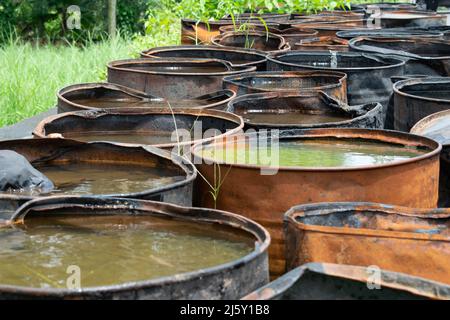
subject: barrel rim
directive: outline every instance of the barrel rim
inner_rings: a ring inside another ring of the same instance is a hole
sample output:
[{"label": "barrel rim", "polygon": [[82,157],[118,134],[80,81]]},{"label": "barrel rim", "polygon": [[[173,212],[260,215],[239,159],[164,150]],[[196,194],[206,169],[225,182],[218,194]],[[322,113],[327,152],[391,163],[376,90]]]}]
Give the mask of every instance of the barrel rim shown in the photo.
[{"label": "barrel rim", "polygon": [[327,56],[331,53],[324,51],[292,51],[274,55],[268,55],[267,59],[272,63],[283,66],[287,66],[296,68],[300,68],[318,70],[333,70],[345,72],[348,71],[360,71],[379,70],[390,69],[398,67],[403,67],[406,63],[405,61],[391,56],[387,57],[385,56],[360,52],[336,52],[337,55],[341,55],[351,57],[349,58],[359,56],[368,59],[376,61],[383,60],[388,61],[390,60],[393,64],[370,67],[347,67],[335,68],[318,66],[314,66],[303,64],[299,64],[281,61],[277,59],[287,55],[310,55],[318,55]]},{"label": "barrel rim", "polygon": [[[328,275],[332,277],[342,278],[366,283],[370,274],[367,273],[367,267],[350,265],[327,263],[311,262],[297,267],[288,272],[272,282],[242,298],[245,300],[262,300],[273,299],[287,290],[292,286],[308,271],[320,274]],[[403,290],[412,294],[426,297],[434,299],[450,299],[450,286],[446,284],[431,280],[403,273],[381,270],[382,274],[387,275],[380,279],[382,287],[390,288],[398,290]],[[414,286],[405,283],[408,279],[413,279]],[[424,290],[416,284],[421,283],[426,288],[430,290]],[[444,288],[449,292],[443,294],[442,290],[437,289]]]},{"label": "barrel rim", "polygon": [[[393,56],[398,56],[404,58],[412,59],[431,60],[437,60],[450,59],[450,54],[446,55],[438,56],[427,56],[418,54],[414,54],[407,51],[395,51],[392,49],[388,49],[394,51],[387,53],[382,53],[368,49],[362,49],[356,44],[365,40],[377,42],[390,42],[388,43],[397,42],[403,43],[408,42],[414,42],[425,43],[442,44],[446,45],[450,47],[450,43],[448,40],[444,40],[432,38],[379,38],[367,36],[361,36],[351,39],[349,42],[349,47],[357,52],[363,53],[365,52],[371,54],[381,54],[389,55],[389,58],[393,58]],[[381,50],[386,49],[371,45],[366,46],[374,48]]]},{"label": "barrel rim", "polygon": [[[337,104],[341,104],[336,99],[328,95],[323,91],[299,93],[291,92],[275,91],[277,92],[266,92],[247,94],[239,96],[230,101],[227,108],[227,112],[234,112],[235,108],[235,104],[242,102],[274,99],[281,98],[308,98],[313,97],[324,98],[333,101]],[[365,118],[369,114],[375,114],[381,112],[383,106],[379,103],[368,103],[364,105],[372,105],[374,106],[363,115],[345,120],[332,122],[326,122],[315,124],[286,124],[268,123],[246,122],[246,124],[259,127],[278,129],[288,128],[290,129],[294,128],[298,129],[319,128],[322,126],[330,126],[350,125],[353,123]]]},{"label": "barrel rim", "polygon": [[[401,143],[409,142],[416,146],[420,144],[427,147],[432,150],[417,157],[383,164],[348,167],[310,167],[288,166],[280,166],[276,167],[252,165],[248,164],[234,164],[216,160],[211,158],[202,156],[201,150],[204,146],[216,144],[223,144],[223,142],[213,141],[195,144],[191,149],[191,153],[198,159],[206,160],[211,163],[238,168],[256,170],[270,170],[287,171],[322,172],[360,171],[381,169],[409,164],[438,157],[442,149],[442,145],[438,142],[426,137],[393,130],[379,129],[338,128],[317,128],[313,129],[305,129],[291,130],[294,134],[283,135],[281,130],[279,139],[296,139],[320,137],[347,138],[366,138],[383,142]],[[394,139],[394,141],[389,141],[389,138]],[[381,136],[377,140],[377,135]]]},{"label": "barrel rim", "polygon": [[[250,85],[244,84],[241,81],[248,78],[264,78],[268,77],[281,78],[305,78],[311,76],[322,76],[329,77],[338,78],[338,83],[321,86],[310,88],[304,88],[305,90],[322,88],[326,89],[337,88],[346,84],[348,77],[346,73],[337,71],[319,70],[304,70],[302,71],[272,71],[250,72],[242,73],[242,74],[224,77],[223,80],[224,85],[229,84],[248,89],[254,89],[255,87]],[[280,92],[294,91],[298,91],[300,88],[293,88],[284,90],[280,90],[262,89],[259,88],[257,89],[265,92],[282,91]],[[239,97],[237,96],[231,100]]]},{"label": "barrel rim", "polygon": [[268,55],[272,53],[277,53],[290,51],[291,47],[286,41],[284,37],[270,32],[250,31],[229,31],[221,34],[218,34],[212,37],[211,40],[212,45],[219,47],[236,48],[233,46],[227,46],[220,43],[219,41],[228,37],[244,35],[247,36],[254,36],[267,37],[265,39],[274,38],[280,41],[280,42],[276,50],[257,50],[261,52],[266,52]]},{"label": "barrel rim", "polygon": [[[93,82],[91,83],[84,83],[74,84],[61,88],[57,93],[58,104],[58,108],[60,108],[59,101],[62,101],[63,103],[82,110],[98,110],[103,108],[91,107],[84,105],[76,103],[66,98],[65,95],[69,93],[84,90],[94,89],[101,88],[108,88],[106,89],[121,91],[132,96],[136,96],[138,98],[148,98],[153,97],[156,99],[160,99],[157,97],[155,97],[150,94],[131,88],[118,84],[106,82]],[[206,105],[195,107],[191,107],[197,109],[205,109],[214,108],[220,105],[227,103],[237,95],[233,90],[227,89],[223,89],[209,94],[222,94],[229,97],[228,98],[218,102]]]},{"label": "barrel rim", "polygon": [[[426,131],[428,125],[435,121],[448,117],[450,117],[450,110],[443,110],[429,115],[425,117],[420,120],[411,128],[410,133],[418,135],[420,135],[428,137]],[[442,142],[435,139],[434,139],[443,145],[443,147],[447,147],[450,146],[450,142],[446,143],[442,143]],[[450,128],[450,123],[449,126]]]},{"label": "barrel rim", "polygon": [[419,100],[436,102],[445,103],[450,103],[450,99],[443,99],[427,97],[422,96],[404,92],[405,91],[401,91],[407,87],[412,87],[416,85],[427,84],[450,84],[450,77],[426,77],[422,78],[412,78],[399,81],[395,82],[393,86],[394,93],[401,96],[413,99]]},{"label": "barrel rim", "polygon": [[[107,67],[108,71],[115,71],[124,72],[147,75],[181,76],[198,77],[219,76],[223,76],[237,74],[244,72],[255,71],[257,66],[232,66],[228,61],[219,59],[206,59],[200,58],[190,59],[184,58],[160,59],[138,58],[136,59],[128,59],[116,60],[108,62]],[[153,71],[133,69],[132,68],[122,67],[122,65],[129,64],[138,64],[142,63],[159,64],[173,64],[177,62],[180,63],[198,63],[198,64],[215,62],[222,63],[226,66],[230,67],[228,71],[219,72],[203,73],[173,72]]]},{"label": "barrel rim", "polygon": [[[109,109],[88,110],[69,112],[53,115],[42,120],[36,127],[32,133],[36,138],[48,138],[45,127],[55,121],[70,117],[74,117],[84,119],[94,119],[111,116],[144,115],[148,116],[161,114],[164,115],[170,115],[174,117],[178,115],[187,115],[199,118],[203,117],[213,117],[236,124],[236,127],[218,135],[210,138],[182,142],[166,143],[151,145],[148,146],[159,148],[166,148],[187,146],[201,142],[209,141],[238,133],[244,128],[244,122],[241,116],[231,113],[219,110],[203,109],[181,108],[177,108],[173,110],[162,108],[107,108]],[[115,142],[117,144],[131,146],[140,146],[143,144],[136,144]],[[106,141],[94,141],[97,142],[108,142]]]},{"label": "barrel rim", "polygon": [[450,242],[450,236],[447,236],[400,231],[381,230],[377,229],[341,227],[334,226],[310,225],[297,221],[297,218],[304,217],[330,214],[348,211],[354,211],[358,212],[367,211],[371,212],[380,211],[389,214],[394,214],[410,218],[433,219],[445,218],[450,220],[450,209],[446,208],[434,208],[424,209],[399,206],[368,202],[332,202],[328,203],[314,203],[295,206],[289,209],[285,214],[283,219],[285,224],[291,224],[297,229],[313,232],[359,236],[365,236],[377,238],[415,239],[417,240]]},{"label": "barrel rim", "polygon": [[[182,180],[163,186],[133,193],[121,194],[103,194],[97,196],[106,197],[130,198],[154,196],[178,188],[186,186],[194,182],[198,174],[196,167],[186,158],[159,148],[148,146],[134,146],[105,142],[89,142],[87,143],[69,139],[53,138],[44,138],[40,139],[20,139],[0,141],[0,148],[2,144],[11,143],[16,143],[25,144],[29,146],[28,142],[45,144],[50,143],[61,143],[71,147],[90,146],[108,146],[123,149],[140,149],[152,155],[174,163],[178,168],[184,172],[186,176]],[[32,200],[37,198],[37,197],[25,195],[15,195],[18,200]]]},{"label": "barrel rim", "polygon": [[[148,280],[129,282],[114,285],[87,287],[76,290],[52,288],[37,288],[0,284],[0,292],[7,293],[39,296],[43,295],[47,295],[56,297],[67,296],[73,297],[86,295],[100,295],[104,293],[118,293],[125,291],[145,289],[147,287],[155,287],[192,280],[196,278],[200,278],[231,269],[237,268],[242,265],[250,262],[267,252],[271,239],[270,235],[267,230],[257,223],[247,218],[230,212],[214,209],[190,207],[184,207],[172,204],[146,200],[142,200],[119,198],[91,197],[80,196],[57,196],[53,197],[39,198],[28,202],[21,206],[16,212],[18,214],[25,210],[31,210],[35,204],[39,207],[40,202],[45,207],[46,203],[52,210],[52,206],[60,204],[59,208],[70,206],[84,206],[83,201],[90,201],[94,203],[92,206],[99,206],[98,203],[108,204],[118,206],[118,203],[125,207],[122,209],[138,210],[156,213],[171,217],[176,217],[187,220],[200,219],[205,222],[224,224],[233,228],[238,228],[252,235],[258,242],[255,246],[253,251],[246,255],[238,259],[212,267]],[[211,218],[198,217],[203,213],[207,212],[212,213],[216,216],[216,221]],[[227,221],[219,220],[219,218],[228,218],[232,221]],[[61,201],[69,201],[73,199],[73,203],[61,203]],[[193,217],[186,218],[190,213]],[[169,210],[177,213],[168,212]]]},{"label": "barrel rim", "polygon": [[203,51],[201,50],[224,52],[230,52],[246,54],[253,56],[260,57],[261,59],[253,61],[249,61],[248,63],[241,63],[235,64],[229,61],[231,65],[236,66],[240,66],[255,65],[267,62],[267,53],[262,51],[252,49],[238,48],[223,47],[202,45],[183,45],[179,46],[170,46],[156,47],[145,50],[140,53],[143,58],[154,58],[163,59],[167,57],[159,57],[151,54],[162,52],[169,52],[173,51],[182,50]]}]

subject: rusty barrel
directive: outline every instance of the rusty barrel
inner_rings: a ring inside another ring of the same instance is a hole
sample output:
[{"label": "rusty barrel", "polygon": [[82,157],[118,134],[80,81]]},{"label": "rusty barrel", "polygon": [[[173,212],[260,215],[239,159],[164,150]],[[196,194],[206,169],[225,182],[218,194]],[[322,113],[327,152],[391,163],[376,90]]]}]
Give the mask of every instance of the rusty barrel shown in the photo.
[{"label": "rusty barrel", "polygon": [[394,76],[403,75],[405,62],[397,58],[351,52],[291,52],[268,57],[268,70],[273,71],[292,71],[311,70],[334,71],[343,72],[347,74],[347,91],[348,101],[350,105],[359,105],[371,102],[379,102],[386,109],[393,91],[390,78]]},{"label": "rusty barrel", "polygon": [[274,91],[281,92],[293,91],[297,93],[301,93],[323,91],[341,101],[347,101],[347,75],[341,72],[327,71],[302,71],[276,72],[272,71],[270,72],[251,72],[240,75],[224,77],[223,82],[224,88],[234,91],[239,95],[254,93],[261,93]]},{"label": "rusty barrel", "polygon": [[373,203],[357,203],[329,203],[302,205],[291,208],[286,214],[285,219],[286,241],[286,254],[287,268],[291,269],[308,262],[323,262],[356,265],[367,267],[375,266],[379,268],[408,274],[450,284],[450,280],[448,276],[450,272],[450,235],[448,231],[450,224],[450,211],[446,209],[418,209]]},{"label": "rusty barrel", "polygon": [[448,133],[450,130],[450,110],[439,111],[424,118],[416,123],[411,130],[411,133],[428,137],[442,144],[442,149],[440,161],[439,196],[439,207],[450,207],[450,141]]},{"label": "rusty barrel", "polygon": [[[201,21],[193,19],[181,19],[181,45],[206,45],[210,44],[213,37],[220,34],[220,27],[232,25],[234,20],[230,19],[226,19],[205,21]],[[238,25],[245,24],[250,24],[254,25],[259,24],[263,24],[276,27],[286,22],[287,20],[283,18],[281,22],[279,19],[271,20],[264,20],[264,24],[259,18],[255,16],[251,18],[237,19],[235,14],[234,24]]]},{"label": "rusty barrel", "polygon": [[57,103],[58,113],[87,110],[95,110],[109,108],[121,108],[125,109],[132,108],[183,108],[206,109],[224,109],[228,103],[236,94],[230,90],[222,90],[204,95],[198,96],[191,99],[174,99],[168,100],[126,87],[111,83],[83,83],[81,84],[76,84],[65,87],[58,91],[57,96]]},{"label": "rusty barrel", "polygon": [[317,37],[330,36],[335,37],[338,31],[352,30],[366,28],[366,20],[362,19],[352,20],[342,20],[330,21],[329,17],[324,17],[319,19],[304,19],[297,22],[293,20],[292,22],[292,27],[299,28],[309,28],[318,31]]},{"label": "rusty barrel", "polygon": [[274,23],[272,22],[282,23],[288,21],[292,14],[286,13],[281,14],[279,13],[256,13],[252,12],[250,13],[246,13],[234,14],[233,16],[229,15],[225,15],[221,20],[227,20],[230,22],[235,21],[252,23],[250,22],[256,21],[260,22],[262,20],[268,23]]},{"label": "rusty barrel", "polygon": [[232,100],[229,104],[227,111],[239,115],[244,119],[246,128],[263,129],[278,129],[282,130],[297,129],[341,127],[364,128],[375,128],[382,129],[384,126],[384,116],[382,106],[378,103],[374,103],[358,106],[350,106],[333,98],[321,91],[316,92],[306,93],[301,94],[293,92],[269,92],[244,95]]},{"label": "rusty barrel", "polygon": [[450,75],[450,42],[443,40],[420,38],[408,38],[404,39],[394,38],[376,38],[361,37],[350,40],[349,46],[352,51],[375,53],[397,57],[406,61],[405,70],[405,74],[418,74],[440,76],[446,76]]},{"label": "rusty barrel", "polygon": [[450,78],[446,77],[428,77],[424,78],[416,78],[399,81],[394,84],[394,129],[402,131],[409,132],[414,125],[420,120],[429,115],[436,112],[450,109]]},{"label": "rusty barrel", "polygon": [[141,58],[161,58],[165,59],[172,58],[189,58],[218,59],[228,61],[233,67],[248,67],[255,66],[257,70],[264,71],[266,68],[266,54],[261,52],[249,49],[233,48],[209,46],[197,45],[185,45],[181,46],[173,46],[159,47],[146,50],[141,53]]},{"label": "rusty barrel", "polygon": [[192,144],[226,136],[238,133],[244,126],[243,120],[239,116],[222,111],[212,110],[179,109],[171,110],[166,108],[160,109],[125,108],[123,109],[107,109],[92,111],[82,111],[65,113],[48,117],[39,123],[33,132],[34,137],[43,138],[57,136],[85,142],[103,141],[131,145],[145,145],[172,150],[178,154],[179,150],[188,152]]},{"label": "rusty barrel", "polygon": [[304,39],[308,39],[314,37],[318,35],[318,31],[312,29],[291,27],[289,24],[285,25],[280,25],[272,26],[257,24],[251,24],[240,27],[233,25],[219,27],[221,33],[231,32],[238,31],[242,28],[246,31],[250,31],[267,32],[275,34],[282,36],[292,49],[296,43]]},{"label": "rusty barrel", "polygon": [[337,37],[348,40],[359,37],[382,38],[434,38],[438,39],[442,37],[443,33],[439,31],[433,31],[417,30],[405,28],[397,28],[393,29],[380,29],[374,30],[370,29],[360,30],[356,30],[340,31],[336,33]]},{"label": "rusty barrel", "polygon": [[[263,287],[244,297],[243,300],[450,300],[450,285],[406,274],[379,269],[374,269],[356,266],[326,263],[307,263],[294,269]],[[379,276],[376,284],[373,280],[374,273],[379,271]]]},{"label": "rusty barrel", "polygon": [[348,51],[348,41],[337,37],[330,36],[321,37],[315,38],[305,39],[297,43],[293,46],[294,50],[303,51]]},{"label": "rusty barrel", "polygon": [[240,48],[253,49],[269,53],[275,53],[284,52],[290,50],[290,46],[289,45],[282,36],[268,32],[250,31],[234,31],[217,35],[212,38],[212,44],[221,47],[235,47]]},{"label": "rusty barrel", "polygon": [[108,81],[117,84],[129,87],[133,89],[145,92],[149,94],[168,99],[190,99],[210,93],[215,92],[222,89],[222,81],[224,76],[239,74],[245,72],[255,71],[256,67],[233,67],[226,61],[214,59],[173,59],[134,59],[114,61],[108,64]]},{"label": "rusty barrel", "polygon": [[[237,137],[233,140],[219,141],[193,146],[194,162],[203,179],[197,179],[197,191],[194,202],[200,206],[213,207],[238,213],[257,221],[267,228],[272,236],[270,255],[271,275],[278,276],[285,272],[284,238],[282,223],[284,213],[292,206],[304,203],[339,201],[369,201],[415,207],[432,208],[437,206],[438,196],[439,156],[442,147],[436,142],[424,137],[398,132],[368,129],[339,129],[321,129],[297,130],[293,133],[266,136],[262,134]],[[346,165],[328,163],[328,157],[324,155],[313,155],[301,158],[306,165],[283,165],[284,161],[288,162],[305,153],[300,151],[289,153],[295,145],[305,146],[316,141],[318,147],[325,143],[335,146],[346,144],[371,144],[375,142],[387,147],[413,148],[421,153],[411,158],[392,162],[364,165]],[[260,148],[275,148],[266,154],[250,153],[245,158],[237,151],[255,147],[255,139]],[[235,150],[237,156],[228,157],[226,150]],[[210,155],[217,150],[218,159]],[[226,155],[227,159],[220,158],[220,155]]]},{"label": "rusty barrel", "polygon": [[[22,155],[36,168],[44,173],[49,172],[52,176],[48,176],[51,181],[53,176],[58,177],[58,182],[53,181],[57,188],[49,194],[26,194],[19,191],[16,195],[18,199],[29,200],[39,196],[66,194],[84,195],[85,194],[101,196],[143,199],[160,201],[183,205],[192,205],[192,195],[193,183],[198,174],[193,164],[182,157],[164,150],[148,146],[127,146],[103,142],[93,143],[85,143],[68,139],[49,138],[45,139],[25,139],[0,141],[0,150],[12,150]],[[142,178],[151,179],[155,177],[155,173],[162,172],[160,183],[148,184],[149,188],[131,188],[134,181],[130,181],[130,186],[122,180],[114,181],[112,175],[109,179],[110,186],[104,185],[105,188],[119,190],[111,194],[99,186],[93,186],[96,182],[100,183],[108,176],[110,171],[118,167],[122,168],[123,175],[134,170],[141,172]],[[82,168],[85,172],[78,175],[72,174],[69,166]],[[99,171],[103,172],[104,176],[95,177],[92,172],[95,168]],[[86,186],[86,183],[93,183],[89,190]]]},{"label": "rusty barrel", "polygon": [[[220,232],[234,233],[254,242],[245,255],[231,261],[192,271],[131,282],[114,283],[109,285],[85,287],[81,289],[59,288],[42,288],[0,284],[0,299],[105,299],[109,300],[124,299],[154,300],[167,299],[237,299],[268,283],[268,264],[267,251],[270,241],[270,237],[266,230],[250,220],[232,213],[208,209],[175,206],[158,202],[116,198],[80,197],[51,197],[32,201],[21,207],[14,215],[11,222],[17,229],[22,225],[26,228],[31,222],[32,227],[54,223],[55,216],[62,224],[66,220],[75,222],[73,227],[83,227],[83,223],[87,224],[93,219],[98,226],[106,218],[123,224],[130,219],[136,223],[143,219],[154,219],[161,224],[165,221],[183,224],[195,224],[199,227],[209,228],[217,230],[217,239],[220,239]],[[83,255],[91,256],[98,254],[98,248],[92,247]],[[124,229],[116,229],[118,244]],[[164,239],[160,239],[157,245],[164,245]],[[89,228],[84,228],[82,232],[89,234]],[[114,254],[109,259],[119,259]],[[53,219],[51,223],[45,219]],[[82,274],[81,285],[84,279]]]}]

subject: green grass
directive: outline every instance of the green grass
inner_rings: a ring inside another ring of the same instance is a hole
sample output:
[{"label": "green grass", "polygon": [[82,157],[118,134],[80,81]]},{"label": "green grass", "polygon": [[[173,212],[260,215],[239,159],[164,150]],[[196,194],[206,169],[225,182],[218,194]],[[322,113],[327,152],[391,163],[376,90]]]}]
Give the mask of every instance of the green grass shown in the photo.
[{"label": "green grass", "polygon": [[0,49],[0,127],[6,125],[13,124],[23,119],[47,110],[56,105],[56,94],[57,90],[67,85],[84,82],[92,82],[106,80],[106,63],[112,60],[126,58],[132,55],[135,49],[131,42],[118,39],[88,45],[84,47],[68,46],[64,45],[58,46],[47,45],[43,46],[36,46],[18,41],[12,42]]}]

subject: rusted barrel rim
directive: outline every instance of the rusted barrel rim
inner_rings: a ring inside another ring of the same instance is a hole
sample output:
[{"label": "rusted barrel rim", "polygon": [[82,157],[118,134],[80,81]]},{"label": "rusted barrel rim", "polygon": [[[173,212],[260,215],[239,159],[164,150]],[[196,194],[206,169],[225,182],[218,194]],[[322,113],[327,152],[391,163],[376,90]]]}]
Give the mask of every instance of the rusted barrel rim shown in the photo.
[{"label": "rusted barrel rim", "polygon": [[[444,110],[429,115],[424,118],[420,120],[411,128],[410,133],[418,135],[421,135],[425,136],[427,135],[422,132],[427,128],[427,125],[434,121],[439,119],[440,118],[446,118],[450,117],[450,110]],[[450,142],[448,143],[443,143],[443,147],[447,147],[450,146]]]},{"label": "rusted barrel rim", "polygon": [[[57,93],[57,99],[64,102],[65,104],[73,106],[82,109],[87,110],[91,110],[102,109],[79,104],[74,102],[66,98],[65,95],[69,93],[83,90],[96,89],[102,87],[108,89],[117,91],[121,91],[125,93],[140,99],[153,99],[168,100],[161,97],[157,97],[147,93],[127,87],[117,84],[105,82],[101,82],[97,83],[83,83],[67,86],[61,89]],[[210,95],[218,95],[222,94],[228,96],[228,98],[222,101],[221,101],[207,105],[203,105],[198,107],[190,107],[194,109],[199,108],[197,109],[213,108],[219,105],[227,103],[237,95],[234,91],[227,89],[222,89],[222,90],[210,93]],[[197,97],[195,98],[200,98],[205,96]]]},{"label": "rusted barrel rim", "polygon": [[289,45],[285,40],[283,36],[268,32],[248,31],[239,31],[237,32],[226,32],[222,34],[219,34],[211,38],[211,43],[216,46],[221,47],[226,47],[233,48],[235,47],[222,45],[220,42],[220,40],[235,36],[245,35],[246,36],[257,36],[269,38],[273,38],[278,39],[280,43],[277,50],[267,50],[269,51],[257,50],[269,54],[272,52],[281,52],[288,51],[291,49]]},{"label": "rusted barrel rim", "polygon": [[295,206],[290,209],[284,214],[284,222],[290,222],[305,230],[336,234],[359,235],[379,237],[399,238],[423,240],[434,240],[450,242],[450,237],[433,234],[424,234],[408,232],[381,230],[376,230],[365,228],[357,228],[315,225],[307,225],[298,221],[297,218],[310,216],[325,215],[333,213],[353,211],[374,212],[383,212],[396,215],[413,218],[429,219],[450,218],[450,209],[446,208],[428,209],[418,209],[384,204],[365,202],[333,202],[329,203],[318,203]]},{"label": "rusted barrel rim", "polygon": [[301,40],[303,41],[296,43],[295,42],[295,46],[304,46],[306,47],[311,46],[321,46],[319,45],[326,46],[337,47],[348,48],[348,41],[337,37],[329,36],[320,36],[322,37],[318,37]]},{"label": "rusted barrel rim", "polygon": [[[118,60],[109,62],[107,66],[108,70],[117,70],[135,73],[144,74],[162,75],[179,76],[197,76],[201,77],[210,76],[224,76],[228,75],[237,74],[247,71],[256,71],[256,66],[234,67],[227,61],[218,59],[186,58],[156,59],[141,58],[139,59],[132,59]],[[215,62],[221,63],[225,66],[230,70],[222,72],[200,73],[172,72],[139,70],[126,67],[122,67],[122,65],[129,65],[146,63],[155,64],[193,63],[194,64],[210,63]]]},{"label": "rusted barrel rim", "polygon": [[[30,210],[47,210],[67,208],[89,208],[118,209],[134,211],[139,210],[184,220],[201,221],[207,223],[215,223],[241,229],[256,238],[259,243],[252,252],[234,261],[195,271],[143,281],[129,282],[117,285],[89,287],[77,290],[63,289],[45,289],[6,285],[0,284],[0,292],[18,293],[31,295],[74,296],[82,295],[86,293],[97,294],[104,292],[119,292],[129,290],[136,290],[147,287],[163,286],[173,283],[199,278],[248,263],[267,250],[271,242],[270,234],[259,224],[245,217],[229,212],[211,209],[184,207],[155,201],[115,198],[64,196],[51,197],[36,199],[28,202],[19,208],[11,219],[11,224],[25,217]],[[206,213],[213,214],[213,217],[205,217]]]},{"label": "rusted barrel rim", "polygon": [[[199,119],[203,116],[219,118],[223,120],[235,123],[236,127],[216,136],[210,138],[183,142],[179,143],[170,143],[151,145],[152,147],[163,148],[191,145],[199,142],[210,141],[240,132],[244,126],[244,122],[242,117],[228,112],[217,110],[203,109],[179,108],[172,110],[165,108],[110,108],[108,109],[103,109],[84,111],[80,111],[68,112],[50,116],[41,121],[33,131],[33,136],[40,138],[47,138],[45,131],[45,126],[53,122],[63,118],[72,116],[84,119],[95,119],[107,116],[116,115],[131,115],[135,114],[140,115],[156,115],[160,114],[177,116],[178,115],[191,115]],[[141,146],[141,144],[136,144],[114,143],[119,145],[134,146]]]},{"label": "rusted barrel rim", "polygon": [[[42,138],[40,139],[26,139],[8,140],[9,143],[27,143],[27,141],[34,142],[43,142],[53,143],[56,141],[63,143],[65,147],[73,147],[85,145],[110,145],[125,149],[126,148],[134,149],[139,148],[149,153],[165,159],[172,162],[182,170],[186,175],[182,180],[166,185],[139,192],[123,194],[110,194],[100,195],[99,197],[137,198],[154,195],[191,184],[197,177],[198,171],[191,161],[186,158],[159,148],[151,146],[144,146],[140,145],[136,146],[107,142],[82,142],[70,139],[52,138]],[[35,197],[29,196],[17,195],[15,199],[24,200],[30,200],[35,199]],[[0,141],[1,146],[2,141]]]},{"label": "rusted barrel rim", "polygon": [[[354,52],[336,52],[337,55],[346,56],[350,58],[359,56],[368,59],[378,62],[383,65],[378,66],[356,67],[339,67],[334,70],[343,71],[360,71],[375,70],[388,69],[403,66],[407,63],[403,60],[389,56],[390,57],[383,57],[382,55],[370,54]],[[329,52],[319,51],[292,51],[274,55],[270,54],[267,58],[269,62],[270,61],[275,64],[279,64],[294,67],[300,67],[309,69],[332,70],[334,68],[328,67],[314,66],[306,64],[287,62],[276,60],[285,56],[294,55],[308,56],[315,55],[329,56],[331,54]],[[393,64],[388,64],[390,60]]]},{"label": "rusted barrel rim", "polygon": [[[251,49],[237,48],[221,47],[201,45],[182,45],[180,46],[169,46],[157,47],[142,51],[141,56],[146,58],[150,58],[167,59],[167,57],[164,58],[153,55],[153,54],[161,52],[173,51],[180,50],[185,50],[200,51],[204,50],[211,51],[236,53],[240,53],[257,57],[261,58],[260,60],[250,61],[247,63],[255,64],[264,63],[266,60],[267,53],[257,50]],[[246,63],[240,64],[234,64],[230,62],[231,65],[236,67],[245,66],[248,64]]]},{"label": "rusted barrel rim", "polygon": [[[319,88],[327,89],[339,87],[345,83],[347,79],[347,74],[342,72],[336,71],[316,71],[276,71],[254,72],[250,72],[237,75],[224,77],[223,82],[228,83],[249,89],[254,87],[250,85],[245,84],[238,82],[248,78],[255,78],[253,77],[262,78],[268,77],[273,78],[306,78],[312,76],[316,76],[333,77],[338,79],[338,82],[334,84],[320,86],[312,88],[304,88],[307,89],[321,89]],[[298,91],[298,88],[291,88],[293,89],[279,90],[282,91]],[[269,92],[270,90],[264,90]]]},{"label": "rusted barrel rim", "polygon": [[415,85],[428,84],[448,84],[450,88],[450,77],[425,77],[423,78],[416,78],[408,79],[396,82],[393,87],[395,93],[402,96],[416,99],[425,101],[442,102],[450,104],[450,99],[443,99],[427,97],[409,93],[402,91],[405,87],[411,87]]},{"label": "rusted barrel rim", "polygon": [[383,29],[379,30],[375,30],[374,34],[370,36],[371,29],[360,29],[356,30],[352,30],[338,31],[336,34],[337,37],[346,39],[350,40],[354,38],[360,37],[363,35],[357,35],[358,32],[367,32],[366,37],[377,38],[392,38],[394,33],[398,34],[399,37],[408,38],[412,37],[431,38],[437,38],[442,37],[445,33],[438,31],[432,31],[410,30],[396,30],[388,31],[392,34],[383,35]]},{"label": "rusted barrel rim", "polygon": [[[271,299],[284,292],[294,285],[298,280],[306,271],[310,271],[335,277],[344,278],[357,281],[364,283],[368,283],[370,275],[367,272],[367,267],[327,263],[313,263],[315,262],[302,265],[290,271],[276,280],[244,297],[243,300],[264,300]],[[402,290],[415,294],[433,299],[450,299],[450,286],[445,284],[414,276],[396,272],[382,270],[380,282],[381,287]],[[440,287],[448,288],[446,293],[439,291]],[[411,283],[418,284],[415,286],[411,286]],[[424,288],[429,290],[421,289]]]},{"label": "rusted barrel rim", "polygon": [[410,53],[406,51],[401,51],[390,49],[380,48],[375,45],[365,45],[367,49],[363,49],[356,44],[362,41],[372,41],[376,43],[391,43],[395,42],[400,43],[407,43],[416,42],[420,43],[424,45],[431,44],[439,45],[440,44],[447,45],[450,49],[450,42],[447,40],[442,40],[431,38],[420,39],[418,38],[384,38],[377,38],[362,36],[360,37],[354,38],[349,41],[349,47],[354,50],[359,51],[390,55],[396,55],[403,56],[408,58],[417,59],[437,60],[446,59],[450,59],[450,55],[434,56],[427,56],[416,54]]},{"label": "rusted barrel rim", "polygon": [[[313,92],[298,93],[291,91],[274,91],[272,92],[257,93],[242,95],[232,100],[228,105],[227,111],[230,112],[235,109],[235,104],[242,102],[250,101],[265,100],[281,98],[297,97],[298,98],[305,97],[303,98],[318,97],[333,101],[338,105],[343,104],[323,91]],[[291,129],[294,127],[298,129],[304,129],[324,126],[325,125],[347,125],[365,118],[370,113],[374,113],[381,112],[382,106],[380,103],[368,103],[368,105],[373,105],[373,107],[363,115],[346,120],[331,122],[326,122],[315,124],[300,124],[302,123],[295,124],[269,123],[262,123],[254,122],[248,123],[254,126],[262,126],[266,127],[270,126],[281,129],[286,128]]]},{"label": "rusted barrel rim", "polygon": [[[370,170],[398,166],[416,162],[431,158],[438,155],[441,151],[442,145],[434,140],[421,136],[392,130],[370,129],[344,128],[322,128],[318,129],[307,129],[289,130],[287,135],[283,135],[283,131],[280,132],[279,140],[292,140],[306,138],[357,138],[383,142],[403,144],[407,143],[411,146],[423,146],[428,147],[431,151],[422,155],[412,158],[383,164],[349,167],[311,167],[289,166],[280,166],[276,168],[280,171],[313,171],[328,172],[351,171]],[[191,153],[196,157],[200,159],[206,160],[210,163],[214,163],[222,165],[228,165],[232,167],[237,167],[258,170],[264,169],[269,170],[274,169],[272,167],[244,164],[234,164],[202,156],[201,149],[206,146],[217,145],[222,145],[227,142],[217,140],[208,142],[195,144],[191,149]],[[248,137],[255,138],[258,133],[249,135],[241,135],[235,138],[240,139]],[[290,133],[295,131],[295,134]]]}]

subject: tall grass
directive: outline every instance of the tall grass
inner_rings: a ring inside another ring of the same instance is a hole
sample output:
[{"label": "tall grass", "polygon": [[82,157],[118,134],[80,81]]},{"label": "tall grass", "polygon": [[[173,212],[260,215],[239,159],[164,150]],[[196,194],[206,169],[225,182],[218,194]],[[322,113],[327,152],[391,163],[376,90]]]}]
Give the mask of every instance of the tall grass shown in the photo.
[{"label": "tall grass", "polygon": [[114,40],[108,40],[98,43],[90,43],[82,47],[67,45],[56,46],[50,45],[33,45],[16,40],[12,40],[0,49],[0,127],[18,122],[23,119],[47,110],[56,105],[56,91],[65,86],[76,83],[106,80],[106,63],[111,60],[126,58],[132,54],[132,46],[130,42],[118,38]]}]

